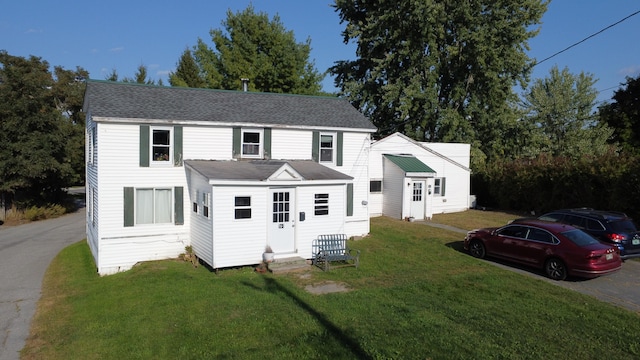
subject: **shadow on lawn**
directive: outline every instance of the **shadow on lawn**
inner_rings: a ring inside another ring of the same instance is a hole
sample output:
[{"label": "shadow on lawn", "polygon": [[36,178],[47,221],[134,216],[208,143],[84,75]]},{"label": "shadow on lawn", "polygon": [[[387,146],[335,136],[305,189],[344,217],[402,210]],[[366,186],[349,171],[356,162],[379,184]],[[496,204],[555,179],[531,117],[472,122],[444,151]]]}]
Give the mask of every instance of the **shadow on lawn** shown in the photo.
[{"label": "shadow on lawn", "polygon": [[[272,278],[265,276],[264,279],[266,290],[270,292],[279,292],[283,293],[293,300],[297,305],[315,318],[327,331],[336,341],[343,344],[345,348],[349,349],[355,358],[360,359],[372,359],[356,341],[329,320],[321,313],[317,311],[307,303],[300,298],[285,287],[278,283],[278,281]],[[264,291],[265,289],[257,287],[253,284],[245,282],[244,285],[251,287],[257,290]]]}]

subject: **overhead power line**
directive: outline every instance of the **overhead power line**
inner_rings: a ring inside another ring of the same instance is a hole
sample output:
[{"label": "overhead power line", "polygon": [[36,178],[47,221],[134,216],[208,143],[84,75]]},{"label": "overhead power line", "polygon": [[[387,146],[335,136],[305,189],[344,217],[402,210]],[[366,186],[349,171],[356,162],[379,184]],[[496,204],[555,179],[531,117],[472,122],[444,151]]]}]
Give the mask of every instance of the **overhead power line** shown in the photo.
[{"label": "overhead power line", "polygon": [[603,32],[615,26],[636,15],[640,13],[640,10],[635,12],[616,22],[581,40],[565,48],[542,60],[537,62],[531,66],[531,68],[552,58],[578,45],[593,37],[594,37]]}]

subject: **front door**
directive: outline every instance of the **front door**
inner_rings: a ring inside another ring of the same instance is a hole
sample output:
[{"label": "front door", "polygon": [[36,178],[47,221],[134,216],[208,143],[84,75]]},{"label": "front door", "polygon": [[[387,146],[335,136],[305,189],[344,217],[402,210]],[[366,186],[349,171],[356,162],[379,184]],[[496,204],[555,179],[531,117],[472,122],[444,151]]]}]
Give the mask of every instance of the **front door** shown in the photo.
[{"label": "front door", "polygon": [[423,179],[418,181],[412,181],[411,188],[412,189],[410,211],[410,216],[418,220],[424,219],[425,215],[425,194],[424,192],[426,183]]},{"label": "front door", "polygon": [[269,230],[269,244],[275,253],[295,252],[295,208],[294,189],[288,188],[279,188],[277,189],[271,189],[270,219]]}]

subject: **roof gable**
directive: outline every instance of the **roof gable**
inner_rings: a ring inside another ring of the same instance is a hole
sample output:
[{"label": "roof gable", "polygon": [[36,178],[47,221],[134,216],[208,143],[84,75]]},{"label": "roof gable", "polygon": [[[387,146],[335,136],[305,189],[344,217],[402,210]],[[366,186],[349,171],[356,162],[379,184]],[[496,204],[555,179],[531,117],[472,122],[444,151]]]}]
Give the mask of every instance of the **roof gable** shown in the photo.
[{"label": "roof gable", "polygon": [[384,150],[384,143],[389,141],[395,138],[401,139],[406,142],[414,145],[450,163],[467,171],[471,171],[469,167],[464,165],[441,153],[427,146],[428,143],[421,143],[412,139],[401,133],[397,132],[382,139],[376,141],[371,144],[371,148],[382,146]]},{"label": "roof gable", "polygon": [[93,117],[149,120],[184,121],[199,121],[215,123],[244,123],[277,126],[302,126],[328,128],[351,128],[372,132],[376,130],[372,123],[346,100],[341,98],[267,93],[154,86],[137,84],[90,80],[87,84],[84,102],[85,113],[89,110]]}]

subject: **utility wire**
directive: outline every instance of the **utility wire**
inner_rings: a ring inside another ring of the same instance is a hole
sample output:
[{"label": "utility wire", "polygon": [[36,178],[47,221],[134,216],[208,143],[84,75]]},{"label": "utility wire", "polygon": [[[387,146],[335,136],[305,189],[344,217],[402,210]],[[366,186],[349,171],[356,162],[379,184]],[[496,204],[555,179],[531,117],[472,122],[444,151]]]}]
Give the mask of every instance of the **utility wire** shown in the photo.
[{"label": "utility wire", "polygon": [[585,38],[571,45],[564,49],[559,51],[548,57],[540,61],[533,64],[530,68],[532,68],[539,64],[544,62],[570,49],[603,32],[640,13],[640,10],[635,12],[616,22]]}]

